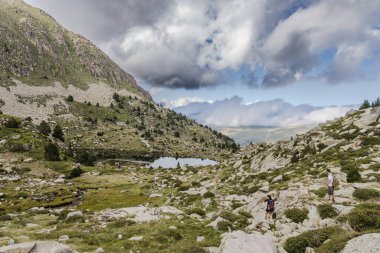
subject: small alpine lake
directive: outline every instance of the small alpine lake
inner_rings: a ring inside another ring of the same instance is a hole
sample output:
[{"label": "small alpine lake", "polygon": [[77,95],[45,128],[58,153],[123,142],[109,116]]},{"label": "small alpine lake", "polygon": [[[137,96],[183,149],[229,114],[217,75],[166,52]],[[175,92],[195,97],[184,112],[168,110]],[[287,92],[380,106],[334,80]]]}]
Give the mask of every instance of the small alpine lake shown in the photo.
[{"label": "small alpine lake", "polygon": [[188,167],[186,166],[195,167],[204,166],[215,165],[219,163],[213,160],[198,158],[185,158],[165,157],[160,157],[149,164],[145,167],[160,168],[171,169],[179,167],[177,166],[184,167]]}]

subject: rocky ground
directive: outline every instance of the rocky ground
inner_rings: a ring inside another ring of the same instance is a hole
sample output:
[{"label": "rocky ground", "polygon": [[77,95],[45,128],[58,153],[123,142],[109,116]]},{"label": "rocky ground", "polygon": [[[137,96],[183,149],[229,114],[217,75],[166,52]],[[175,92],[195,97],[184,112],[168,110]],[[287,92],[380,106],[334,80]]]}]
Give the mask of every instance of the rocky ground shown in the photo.
[{"label": "rocky ground", "polygon": [[[198,168],[185,167],[171,170],[150,169],[133,164],[127,164],[120,167],[105,163],[99,163],[95,166],[83,166],[70,161],[48,162],[29,152],[17,153],[4,149],[1,155],[1,191],[0,243],[7,246],[0,248],[0,252],[9,252],[13,249],[27,248],[24,252],[43,252],[46,247],[54,248],[53,252],[216,252],[222,253],[265,252],[345,252],[379,252],[380,219],[380,165],[379,108],[370,108],[365,110],[352,112],[345,117],[321,125],[304,135],[300,135],[289,141],[252,145],[221,161],[218,165]],[[328,167],[339,180],[340,184],[335,193],[335,203],[331,204],[327,200],[325,182]],[[265,220],[265,197],[269,194],[276,198],[276,217],[272,220]],[[70,171],[77,166],[81,167],[84,173],[78,177],[70,177]],[[0,141],[4,146],[11,136]],[[19,135],[11,138],[25,138],[24,134]]]}]

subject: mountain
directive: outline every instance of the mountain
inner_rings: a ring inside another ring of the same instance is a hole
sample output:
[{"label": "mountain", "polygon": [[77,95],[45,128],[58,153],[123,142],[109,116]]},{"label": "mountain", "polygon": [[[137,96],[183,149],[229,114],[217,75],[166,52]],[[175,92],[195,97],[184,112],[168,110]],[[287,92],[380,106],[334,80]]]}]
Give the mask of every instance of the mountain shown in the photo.
[{"label": "mountain", "polygon": [[[0,240],[2,252],[25,251],[35,253],[45,253],[44,248],[59,248],[68,252],[175,252],[184,253],[195,252],[244,253],[249,252],[288,253],[307,252],[326,253],[375,252],[379,248],[380,228],[380,106],[351,112],[345,116],[318,126],[304,134],[294,136],[291,140],[247,145],[234,153],[220,159],[217,165],[201,167],[185,167],[174,169],[150,169],[140,164],[123,164],[118,166],[108,162],[98,163],[94,166],[79,165],[69,157],[63,157],[64,148],[59,147],[59,161],[48,161],[55,152],[49,151],[48,157],[45,144],[49,143],[51,136],[45,135],[29,121],[23,119],[18,125],[10,116],[0,115],[0,198],[2,205],[0,212],[0,226],[6,231]],[[335,189],[335,203],[329,203],[326,194],[327,168],[340,183]],[[275,200],[276,219],[265,219],[265,198],[270,194]]]},{"label": "mountain", "polygon": [[116,157],[155,157],[163,155],[193,157],[217,157],[228,152],[237,147],[232,139],[197,123],[173,111],[161,107],[154,103],[149,93],[137,85],[133,76],[125,72],[104,53],[88,40],[63,28],[50,16],[39,9],[34,8],[19,0],[0,0],[0,109],[3,113],[21,118],[29,118],[36,124],[46,120],[52,129],[57,124],[62,127],[65,137],[65,145],[70,145],[79,150],[86,150],[95,154],[102,159]]},{"label": "mountain", "polygon": [[81,36],[66,30],[50,16],[41,10],[30,6],[19,0],[1,0],[0,5],[0,70],[1,86],[14,85],[14,79],[32,85],[40,86],[52,84],[59,81],[63,86],[72,85],[76,87],[85,88],[90,83],[97,83],[102,82],[112,87],[126,89],[150,100],[150,95],[136,84],[135,78],[123,70],[106,55],[88,40]]}]

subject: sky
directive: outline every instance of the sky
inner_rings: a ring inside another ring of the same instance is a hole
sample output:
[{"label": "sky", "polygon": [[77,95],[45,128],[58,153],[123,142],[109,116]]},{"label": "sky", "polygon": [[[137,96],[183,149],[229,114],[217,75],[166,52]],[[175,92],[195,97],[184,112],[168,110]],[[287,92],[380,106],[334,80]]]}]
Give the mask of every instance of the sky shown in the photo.
[{"label": "sky", "polygon": [[[199,121],[213,125],[226,124],[230,126],[239,124],[268,125],[284,122],[291,125],[319,122],[343,114],[366,99],[374,100],[380,93],[380,1],[366,0],[146,0],[27,0],[26,2],[46,11],[65,27],[88,38],[104,51],[125,70],[134,75],[140,84],[151,93],[155,101],[193,116]],[[231,109],[231,117],[235,115],[238,120],[222,121],[213,117],[227,108]],[[306,116],[300,120],[290,116],[293,111]],[[273,110],[262,110],[262,102]],[[265,112],[265,117],[257,118]],[[199,104],[203,105],[201,113]],[[320,118],[321,111],[325,116]]]}]

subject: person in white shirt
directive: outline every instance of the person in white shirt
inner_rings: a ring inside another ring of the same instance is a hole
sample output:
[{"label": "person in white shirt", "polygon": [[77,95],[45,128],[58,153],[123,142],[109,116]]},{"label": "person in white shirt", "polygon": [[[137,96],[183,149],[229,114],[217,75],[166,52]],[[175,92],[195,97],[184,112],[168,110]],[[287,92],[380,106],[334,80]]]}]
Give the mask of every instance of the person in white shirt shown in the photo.
[{"label": "person in white shirt", "polygon": [[331,169],[327,169],[328,175],[328,194],[330,203],[334,202],[334,177],[330,170]]}]

